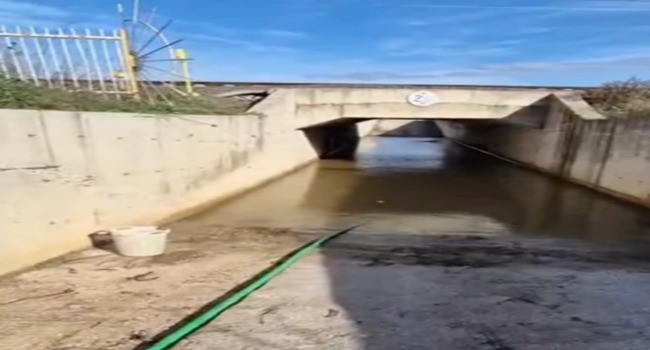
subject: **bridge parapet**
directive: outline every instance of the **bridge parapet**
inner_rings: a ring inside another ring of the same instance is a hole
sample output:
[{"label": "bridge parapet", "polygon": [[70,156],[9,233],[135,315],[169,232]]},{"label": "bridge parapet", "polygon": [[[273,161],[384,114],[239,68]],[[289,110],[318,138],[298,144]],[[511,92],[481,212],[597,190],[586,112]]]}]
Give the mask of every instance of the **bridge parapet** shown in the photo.
[{"label": "bridge parapet", "polygon": [[397,89],[319,88],[277,89],[265,100],[253,107],[251,111],[270,115],[277,113],[293,115],[297,128],[302,128],[322,125],[345,119],[367,120],[372,119],[428,119],[497,120],[507,123],[535,126],[543,125],[545,116],[549,114],[552,105],[561,105],[569,109],[582,119],[606,119],[584,101],[579,90],[558,89],[560,90],[509,90],[449,89],[431,89],[425,91],[435,97],[435,103],[421,107],[408,102],[410,95],[423,91],[411,88]]}]

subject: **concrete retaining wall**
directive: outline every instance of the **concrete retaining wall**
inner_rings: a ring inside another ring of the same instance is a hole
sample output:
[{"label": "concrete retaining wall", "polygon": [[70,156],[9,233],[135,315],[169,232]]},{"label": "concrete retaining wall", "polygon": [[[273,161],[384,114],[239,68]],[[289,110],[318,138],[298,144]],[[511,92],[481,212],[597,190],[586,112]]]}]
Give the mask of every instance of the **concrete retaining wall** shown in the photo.
[{"label": "concrete retaining wall", "polygon": [[87,235],[95,231],[133,224],[152,224],[235,194],[282,175],[313,160],[316,156],[303,134],[295,129],[293,116],[274,112],[273,106],[266,105],[270,115],[206,116],[154,116],[127,114],[22,110],[0,110],[0,262],[0,273],[5,273],[90,245]]},{"label": "concrete retaining wall", "polygon": [[541,128],[507,125],[477,125],[470,122],[441,122],[441,127],[446,136],[453,137],[532,167],[625,199],[650,207],[650,118],[612,119],[596,121],[582,120],[557,104],[550,113],[546,125]]},{"label": "concrete retaining wall", "polygon": [[562,173],[571,178],[587,184],[593,184],[601,189],[624,195],[638,200],[645,205],[650,206],[650,120],[646,118],[638,119],[614,120],[590,123],[582,121],[577,122],[570,131],[574,138],[563,140],[566,150],[566,161],[560,169]]}]

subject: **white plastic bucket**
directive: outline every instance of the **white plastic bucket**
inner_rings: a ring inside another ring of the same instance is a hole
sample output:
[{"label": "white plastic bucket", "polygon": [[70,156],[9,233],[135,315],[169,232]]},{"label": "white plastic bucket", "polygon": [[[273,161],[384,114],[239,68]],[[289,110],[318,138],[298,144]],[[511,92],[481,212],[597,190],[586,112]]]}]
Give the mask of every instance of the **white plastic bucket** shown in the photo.
[{"label": "white plastic bucket", "polygon": [[113,239],[114,246],[118,254],[126,256],[140,257],[160,255],[164,253],[169,229],[160,229],[154,226],[139,226],[119,229],[111,231],[111,235]]}]

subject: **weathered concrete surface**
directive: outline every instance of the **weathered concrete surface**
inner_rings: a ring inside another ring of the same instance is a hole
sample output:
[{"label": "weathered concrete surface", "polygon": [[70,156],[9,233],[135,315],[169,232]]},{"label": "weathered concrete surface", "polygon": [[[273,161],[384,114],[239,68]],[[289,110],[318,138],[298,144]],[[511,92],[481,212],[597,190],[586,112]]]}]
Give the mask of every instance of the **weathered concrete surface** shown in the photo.
[{"label": "weathered concrete surface", "polygon": [[293,112],[304,127],[342,118],[367,119],[468,119],[472,120],[501,119],[516,120],[522,116],[517,113],[526,108],[537,107],[543,108],[553,102],[558,102],[586,119],[602,119],[604,118],[583,101],[578,91],[554,90],[511,90],[497,91],[491,90],[437,89],[427,90],[439,97],[439,102],[427,107],[411,106],[407,101],[407,96],[419,90],[409,89],[311,89],[278,90],[274,93],[296,103]]},{"label": "weathered concrete surface", "polygon": [[0,110],[0,234],[0,274],[24,267],[90,245],[87,235],[95,231],[133,224],[150,224],[199,206],[244,191],[307,163],[317,157],[305,137],[295,130],[293,116],[278,114],[268,117],[256,115],[222,116],[158,116],[112,113],[92,113],[22,110]]},{"label": "weathered concrete surface", "polygon": [[132,349],[143,339],[154,334],[185,316],[195,308],[226,291],[266,267],[285,252],[309,238],[288,234],[283,230],[228,229],[216,227],[189,228],[185,231],[174,224],[169,250],[165,255],[152,258],[125,258],[108,251],[94,249],[72,254],[36,270],[28,271],[14,277],[0,280],[0,325],[6,327],[0,341],[0,350],[53,350],[76,349],[98,350]]},{"label": "weathered concrete surface", "polygon": [[[185,350],[242,349],[310,349],[363,350],[423,349],[536,350],[646,350],[650,345],[650,303],[644,294],[650,287],[647,245],[605,246],[582,243],[573,240],[494,238],[480,236],[368,235],[351,233],[304,259],[272,282],[176,347]],[[170,253],[156,258],[126,259],[95,249],[67,257],[65,262],[50,265],[0,281],[0,324],[3,330],[0,349],[23,350],[132,350],[264,268],[284,254],[312,237],[282,230],[240,229],[197,225],[190,220],[174,224]]]},{"label": "weathered concrete surface", "polygon": [[300,128],[313,127],[347,119],[360,121],[372,119],[437,119],[502,120],[508,124],[530,123],[531,114],[545,117],[547,109],[553,104],[560,104],[578,114],[585,119],[605,119],[584,101],[579,91],[546,89],[532,90],[432,89],[426,90],[437,95],[440,100],[431,106],[421,107],[412,106],[406,101],[409,95],[420,90],[411,88],[397,89],[304,88],[299,89],[276,89],[265,99],[251,109],[252,112],[266,114],[270,111],[287,116],[292,116],[296,126]]},{"label": "weathered concrete surface", "polygon": [[[461,120],[478,123],[497,123],[541,129],[551,123],[556,110],[566,110],[586,120],[600,120],[605,118],[597,112],[583,100],[580,91],[570,90],[502,90],[458,89],[431,89],[427,91],[436,95],[439,100],[431,106],[421,107],[410,105],[407,100],[409,95],[420,90],[410,89],[395,89],[304,88],[300,89],[275,89],[267,98],[251,108],[251,112],[269,115],[291,116],[294,127],[303,129],[321,158],[335,158],[341,152],[340,158],[350,158],[353,153],[357,140],[351,141],[350,135],[354,134],[355,123],[359,123],[362,130],[361,134],[373,133],[373,130],[381,129],[379,122],[396,123],[406,120]],[[401,123],[393,128],[400,135]]]},{"label": "weathered concrete surface", "polygon": [[[162,116],[109,113],[20,110],[0,110],[0,189],[3,195],[0,213],[0,275],[87,246],[89,242],[87,235],[95,231],[133,224],[152,224],[174,215],[179,216],[201,205],[214,202],[256,186],[314,160],[318,155],[298,127],[303,122],[292,112],[295,107],[294,95],[281,93],[272,95],[252,109],[253,115],[225,116]],[[359,132],[350,123],[348,132],[329,132],[325,134],[343,135],[343,154],[338,142],[329,145],[321,155],[333,152],[338,156],[352,157],[359,136],[367,135],[373,129],[368,125]]]},{"label": "weathered concrete surface", "polygon": [[[252,112],[266,115],[291,116],[293,123],[293,127],[303,129],[321,158],[351,158],[358,141],[350,136],[357,132],[354,124],[361,123],[364,131],[360,134],[371,133],[379,125],[377,120],[395,123],[401,120],[439,120],[456,119],[480,122],[492,122],[496,120],[505,124],[540,128],[547,124],[552,108],[563,108],[570,111],[584,119],[594,120],[605,119],[583,100],[579,91],[569,90],[502,90],[458,89],[432,89],[427,91],[436,95],[439,100],[431,106],[423,107],[414,106],[408,103],[408,96],[418,91],[414,89],[386,89],[305,88],[301,89],[280,89],[272,91],[268,97],[249,110]],[[393,129],[397,129],[402,125],[398,125]]]},{"label": "weathered concrete surface", "polygon": [[650,207],[650,119],[646,118],[612,119],[604,120],[585,120],[577,116],[570,110],[560,104],[554,104],[550,111],[548,121],[540,128],[521,126],[441,121],[437,122],[447,137],[455,138],[532,167]]},{"label": "weathered concrete surface", "polygon": [[[208,202],[218,200],[253,187],[313,160],[317,154],[323,157],[350,158],[360,137],[373,129],[365,125],[359,132],[354,124],[372,119],[470,119],[479,123],[489,119],[502,119],[513,125],[531,127],[517,131],[513,137],[505,137],[501,147],[522,154],[529,154],[531,146],[543,154],[541,163],[554,159],[556,151],[546,145],[548,138],[538,132],[539,127],[545,130],[560,122],[546,120],[557,109],[579,113],[582,118],[601,118],[572,90],[522,90],[432,89],[441,98],[439,103],[423,108],[409,105],[405,98],[416,89],[279,89],[250,109],[251,115],[235,116],[153,116],[111,113],[89,113],[17,110],[0,110],[0,187],[4,196],[0,213],[0,274],[88,245],[87,234],[96,230],[131,224],[148,224]],[[603,188],[623,188],[617,176],[603,170]],[[537,141],[504,143],[529,136],[538,137]],[[554,132],[550,144],[558,143],[563,132]],[[297,129],[304,129],[317,153],[312,150],[308,141]]]},{"label": "weathered concrete surface", "polygon": [[[650,344],[650,304],[644,296],[649,287],[650,256],[643,213],[575,186],[549,186],[552,179],[501,163],[506,169],[491,172],[491,166],[480,166],[479,153],[459,154],[437,142],[381,138],[387,147],[371,146],[376,160],[364,158],[363,146],[357,164],[330,161],[331,169],[319,174],[316,164],[210,211],[172,224],[171,244],[167,254],[152,258],[124,258],[96,249],[69,255],[60,260],[0,281],[0,349],[23,350],[131,350],[270,265],[273,261],[309,240],[331,230],[362,222],[363,226],[302,261],[176,348],[189,350],[228,349],[355,349],[536,350],[647,349]],[[580,237],[608,243],[586,243],[575,240],[516,238],[536,234]],[[252,229],[246,225],[273,226],[277,229]],[[282,227],[302,227],[298,233]],[[402,151],[396,142],[407,143]],[[241,215],[245,211],[264,215]]]}]

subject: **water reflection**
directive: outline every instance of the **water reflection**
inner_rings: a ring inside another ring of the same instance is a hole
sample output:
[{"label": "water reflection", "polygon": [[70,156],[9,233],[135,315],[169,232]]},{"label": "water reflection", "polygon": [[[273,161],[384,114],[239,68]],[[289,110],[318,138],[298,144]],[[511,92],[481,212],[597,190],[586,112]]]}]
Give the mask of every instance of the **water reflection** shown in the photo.
[{"label": "water reflection", "polygon": [[322,161],[250,193],[215,208],[191,219],[211,224],[246,226],[287,227],[303,230],[319,230],[359,223],[365,224],[361,230],[374,233],[447,234],[473,233],[570,236],[602,241],[624,240],[650,236],[650,211],[624,203],[601,194],[511,165],[464,148],[444,140],[413,138],[369,138],[362,141],[356,162],[340,161]]}]

